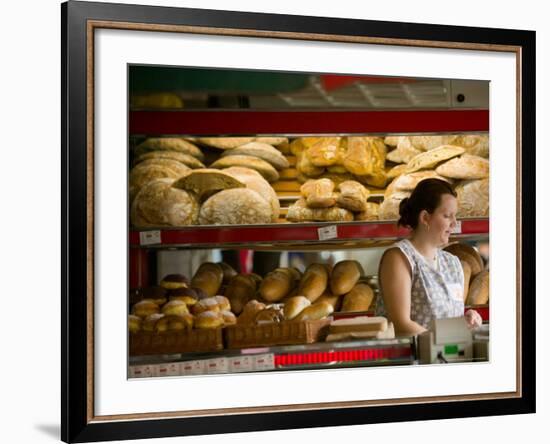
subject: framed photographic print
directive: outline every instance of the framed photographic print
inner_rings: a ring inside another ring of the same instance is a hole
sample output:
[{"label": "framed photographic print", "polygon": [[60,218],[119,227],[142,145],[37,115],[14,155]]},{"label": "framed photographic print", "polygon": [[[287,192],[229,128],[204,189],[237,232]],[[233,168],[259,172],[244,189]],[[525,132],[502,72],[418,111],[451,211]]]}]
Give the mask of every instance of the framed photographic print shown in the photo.
[{"label": "framed photographic print", "polygon": [[62,333],[62,439],[67,442],[131,439],[535,412],[535,273],[533,263],[535,239],[535,33],[525,31],[69,1],[62,5],[62,190],[63,194]]}]

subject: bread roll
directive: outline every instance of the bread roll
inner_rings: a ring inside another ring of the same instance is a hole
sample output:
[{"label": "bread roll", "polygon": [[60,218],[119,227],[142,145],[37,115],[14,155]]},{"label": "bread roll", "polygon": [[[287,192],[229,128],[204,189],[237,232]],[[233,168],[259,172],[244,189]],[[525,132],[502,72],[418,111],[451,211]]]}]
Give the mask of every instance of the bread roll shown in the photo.
[{"label": "bread roll", "polygon": [[291,274],[278,270],[268,273],[261,283],[259,288],[259,292],[261,296],[265,301],[272,302],[280,301],[283,298],[292,290],[294,284]]},{"label": "bread roll", "polygon": [[225,296],[229,299],[232,311],[238,315],[242,312],[244,306],[254,297],[256,290],[256,284],[253,278],[244,274],[240,274],[231,279],[225,291]]},{"label": "bread roll", "polygon": [[330,287],[332,295],[341,295],[350,292],[364,272],[359,262],[352,260],[345,260],[337,263],[332,271],[330,278]]},{"label": "bread roll", "polygon": [[234,325],[237,323],[237,319],[235,315],[232,311],[224,310],[221,313],[223,318],[224,326],[229,325]]},{"label": "bread roll", "polygon": [[345,295],[343,300],[342,307],[341,311],[346,312],[367,311],[372,303],[374,297],[374,293],[371,287],[365,283],[357,283],[350,292]]},{"label": "bread roll", "polygon": [[468,305],[479,305],[486,304],[489,300],[489,270],[483,270],[478,274],[474,277],[470,285],[468,296],[466,303]]},{"label": "bread roll", "polygon": [[193,315],[197,315],[203,312],[208,311],[217,312],[221,311],[220,308],[219,301],[214,297],[209,297],[199,301],[191,307],[191,311]]},{"label": "bread roll", "polygon": [[231,175],[217,169],[208,168],[191,172],[173,183],[173,187],[195,193],[199,201],[203,202],[209,197],[219,191],[228,189],[239,188],[244,188],[246,185]]},{"label": "bread roll", "polygon": [[437,148],[417,155],[408,162],[408,167],[407,172],[410,173],[423,169],[427,169],[435,167],[439,163],[460,155],[465,152],[464,148],[451,145],[444,145]]},{"label": "bread roll", "polygon": [[219,295],[214,296],[214,297],[218,303],[221,312],[222,311],[230,311],[231,309],[230,301],[227,297],[220,295]]},{"label": "bread roll", "polygon": [[199,221],[201,225],[236,224],[261,224],[270,223],[272,219],[272,209],[270,205],[263,197],[253,190],[245,188],[235,189],[220,191],[205,201],[200,210],[199,217]]},{"label": "bread roll", "polygon": [[322,302],[317,302],[303,309],[294,319],[298,321],[319,320],[325,318],[330,315],[334,311],[333,307],[329,302],[325,301],[320,301]]},{"label": "bread roll", "polygon": [[224,324],[224,318],[221,312],[217,311],[216,312],[212,311],[205,311],[195,316],[194,321],[194,326],[199,329],[205,329],[222,327]]},{"label": "bread roll", "polygon": [[221,170],[224,172],[231,175],[241,182],[245,184],[246,187],[256,192],[266,200],[270,205],[272,210],[271,217],[271,221],[275,223],[278,219],[280,214],[280,203],[277,194],[268,181],[264,179],[262,175],[256,171],[250,168],[238,167],[231,167]]},{"label": "bread roll", "polygon": [[359,213],[354,213],[354,220],[359,221],[363,220],[366,221],[373,221],[379,219],[379,213],[380,205],[376,203],[372,202],[367,202],[366,206],[366,210]]},{"label": "bread roll", "polygon": [[134,199],[131,205],[131,211],[130,216],[132,224],[137,227],[181,226],[197,224],[199,213],[199,205],[194,195],[185,191],[172,187],[173,179],[158,179],[144,185]]},{"label": "bread roll", "polygon": [[181,315],[167,315],[157,321],[155,325],[155,331],[158,333],[169,331],[178,331],[191,330],[193,327],[194,319],[192,315],[188,313],[184,313]]},{"label": "bread roll", "polygon": [[237,324],[249,324],[254,322],[256,317],[259,312],[266,308],[265,304],[261,303],[256,300],[250,300],[244,307],[241,313],[237,319]]},{"label": "bread roll", "polygon": [[140,331],[141,330],[141,326],[142,320],[139,316],[133,315],[129,315],[128,318],[128,328],[130,333],[136,333]]},{"label": "bread roll", "polygon": [[205,165],[198,159],[190,155],[175,151],[151,151],[138,156],[134,161],[134,165],[138,165],[145,161],[153,159],[167,159],[176,161],[186,166],[191,169],[205,168]]},{"label": "bread roll", "polygon": [[340,192],[337,199],[337,204],[341,207],[354,212],[361,212],[366,210],[367,206],[367,201],[369,194],[369,192],[363,185],[356,181],[346,181],[338,184],[338,189]]},{"label": "bread roll", "polygon": [[202,288],[196,287],[191,287],[191,288],[196,294],[199,301],[210,297]]},{"label": "bread roll", "polygon": [[154,332],[155,330],[156,323],[165,316],[164,314],[160,313],[153,313],[144,318],[141,325],[142,331],[147,332]]},{"label": "bread roll", "polygon": [[167,290],[188,287],[189,281],[184,275],[180,274],[170,274],[163,277],[159,285]]},{"label": "bread roll", "polygon": [[191,287],[200,288],[206,292],[209,296],[213,296],[217,295],[223,281],[223,276],[224,276],[222,268],[217,264],[208,262],[201,264],[191,281]]},{"label": "bread roll", "polygon": [[148,152],[161,151],[166,151],[177,152],[195,157],[199,160],[204,160],[204,155],[198,147],[192,143],[182,138],[172,138],[169,137],[165,138],[149,138],[136,147],[134,151],[135,156],[138,157]]},{"label": "bread roll", "polygon": [[177,315],[181,316],[189,312],[187,306],[184,301],[178,300],[172,300],[164,304],[161,308],[161,312],[166,315]]},{"label": "bread roll", "polygon": [[471,277],[471,268],[468,262],[464,260],[460,260],[463,269],[464,279],[464,285],[463,301],[466,302],[469,290],[469,284]]},{"label": "bread roll", "polygon": [[227,150],[222,153],[222,157],[225,157],[229,155],[243,155],[256,157],[265,161],[272,165],[275,169],[279,170],[290,167],[288,161],[284,155],[279,150],[268,144],[256,141],[254,141],[229,150]]},{"label": "bread roll", "polygon": [[151,300],[145,299],[135,304],[132,309],[132,314],[144,318],[152,314],[159,313],[160,309],[158,305]]},{"label": "bread roll", "polygon": [[330,208],[315,208],[317,209],[308,208],[305,199],[301,198],[289,207],[286,218],[287,220],[292,222],[315,221],[353,221],[353,213],[348,210],[334,206]]},{"label": "bread roll", "polygon": [[329,276],[326,266],[322,264],[311,264],[307,268],[302,277],[298,290],[298,294],[306,297],[311,302],[313,302],[321,296],[327,287]]},{"label": "bread roll", "polygon": [[198,297],[195,290],[189,288],[184,287],[176,289],[169,290],[167,294],[169,300],[179,300],[185,303],[188,307],[194,305],[198,301]]},{"label": "bread roll", "polygon": [[436,172],[442,176],[455,179],[481,179],[489,177],[489,161],[484,158],[466,153],[459,157],[457,157],[443,163],[436,168]]},{"label": "bread roll", "polygon": [[221,149],[232,149],[253,141],[255,137],[202,137],[197,140],[202,144]]},{"label": "bread roll", "polygon": [[282,310],[278,308],[274,307],[266,307],[266,308],[258,312],[254,318],[254,322],[258,324],[264,323],[281,322],[284,320],[284,316]]},{"label": "bread roll", "polygon": [[241,155],[228,155],[228,156],[220,158],[210,165],[210,168],[215,168],[222,169],[232,167],[234,166],[250,168],[255,170],[259,173],[269,182],[274,182],[279,179],[279,175],[276,169],[269,163],[257,157]]},{"label": "bread roll", "polygon": [[286,299],[284,303],[283,313],[286,320],[290,320],[296,317],[300,312],[312,303],[306,297],[302,296],[297,296]]},{"label": "bread roll", "polygon": [[334,183],[329,179],[324,178],[317,180],[310,180],[303,184],[300,189],[302,196],[306,199],[306,203],[309,208],[326,208],[334,206],[336,202],[336,196],[334,193]]},{"label": "bread roll", "polygon": [[159,307],[167,301],[167,289],[161,286],[153,286],[141,288],[137,290],[137,302],[141,301],[139,300],[149,299],[156,303]]}]

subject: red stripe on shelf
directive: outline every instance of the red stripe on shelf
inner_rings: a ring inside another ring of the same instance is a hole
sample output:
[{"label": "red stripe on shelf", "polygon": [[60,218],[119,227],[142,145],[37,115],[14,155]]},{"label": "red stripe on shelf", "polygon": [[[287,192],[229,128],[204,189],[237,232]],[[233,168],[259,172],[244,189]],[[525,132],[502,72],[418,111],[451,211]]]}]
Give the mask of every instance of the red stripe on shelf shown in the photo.
[{"label": "red stripe on shelf", "polygon": [[[167,230],[163,230],[161,234],[162,245],[195,244],[210,244],[239,243],[295,241],[319,241],[318,229],[327,224],[319,225],[281,224],[279,225],[225,227],[221,228],[203,227],[193,227]],[[394,222],[382,222],[380,223],[350,224],[337,224],[338,239],[353,239],[405,237],[408,233],[408,229],[398,228]],[[462,220],[462,234],[485,234],[489,232],[489,223],[488,219]],[[130,245],[140,245],[139,231],[130,231]]]},{"label": "red stripe on shelf", "polygon": [[129,115],[129,134],[156,135],[172,134],[191,135],[239,135],[262,134],[331,134],[338,133],[359,134],[363,133],[462,132],[489,131],[489,110],[413,110],[341,111],[278,111],[234,110],[214,111],[216,110],[190,111],[131,111]]}]

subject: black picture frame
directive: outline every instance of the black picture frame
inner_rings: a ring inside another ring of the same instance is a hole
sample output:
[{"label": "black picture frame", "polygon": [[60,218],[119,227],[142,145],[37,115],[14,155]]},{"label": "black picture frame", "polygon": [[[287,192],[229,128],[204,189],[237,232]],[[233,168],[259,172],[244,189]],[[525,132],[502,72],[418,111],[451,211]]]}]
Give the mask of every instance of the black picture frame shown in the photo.
[{"label": "black picture frame", "polygon": [[[64,442],[83,442],[164,437],[361,424],[531,413],[535,411],[535,244],[535,32],[527,31],[360,20],[145,6],[70,1],[61,5],[62,41],[62,127],[62,314],[62,388],[61,435]],[[521,297],[518,359],[521,391],[513,395],[490,399],[407,404],[392,403],[382,406],[302,410],[177,418],[123,420],[95,418],[93,414],[93,401],[90,397],[90,375],[94,372],[89,360],[91,338],[93,338],[92,284],[89,277],[93,235],[93,197],[90,193],[93,182],[88,148],[92,142],[88,125],[90,117],[88,79],[90,75],[88,43],[90,20],[96,21],[200,27],[280,33],[296,33],[321,36],[367,37],[397,42],[402,41],[438,42],[443,47],[459,42],[463,44],[503,45],[515,48],[520,60],[518,68],[520,105],[518,149],[521,181],[518,199],[520,223],[518,267],[521,271],[518,292],[526,297]]]}]

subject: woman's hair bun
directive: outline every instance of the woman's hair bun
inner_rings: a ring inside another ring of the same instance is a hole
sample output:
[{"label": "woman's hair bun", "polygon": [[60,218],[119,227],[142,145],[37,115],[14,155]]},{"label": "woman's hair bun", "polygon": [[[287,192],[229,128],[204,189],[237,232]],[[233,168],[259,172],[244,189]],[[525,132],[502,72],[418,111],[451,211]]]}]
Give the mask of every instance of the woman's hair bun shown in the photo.
[{"label": "woman's hair bun", "polygon": [[398,225],[405,226],[411,226],[410,215],[410,198],[408,197],[404,197],[399,204],[399,212],[400,218],[398,222]]}]

